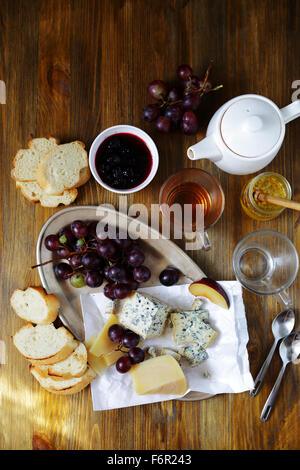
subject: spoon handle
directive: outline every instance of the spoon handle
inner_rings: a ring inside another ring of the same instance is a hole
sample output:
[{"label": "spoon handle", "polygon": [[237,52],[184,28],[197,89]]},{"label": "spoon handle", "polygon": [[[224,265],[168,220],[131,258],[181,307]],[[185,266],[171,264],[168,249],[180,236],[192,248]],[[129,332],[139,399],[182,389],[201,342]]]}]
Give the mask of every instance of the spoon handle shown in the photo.
[{"label": "spoon handle", "polygon": [[266,422],[269,418],[271,412],[274,406],[275,401],[284,373],[287,364],[283,364],[276,381],[265,404],[262,411],[260,418],[262,422]]},{"label": "spoon handle", "polygon": [[255,380],[254,384],[254,388],[250,391],[250,394],[253,398],[257,395],[260,390],[267,371],[269,367],[271,361],[278,341],[276,340],[275,340],[266,359],[261,368]]}]

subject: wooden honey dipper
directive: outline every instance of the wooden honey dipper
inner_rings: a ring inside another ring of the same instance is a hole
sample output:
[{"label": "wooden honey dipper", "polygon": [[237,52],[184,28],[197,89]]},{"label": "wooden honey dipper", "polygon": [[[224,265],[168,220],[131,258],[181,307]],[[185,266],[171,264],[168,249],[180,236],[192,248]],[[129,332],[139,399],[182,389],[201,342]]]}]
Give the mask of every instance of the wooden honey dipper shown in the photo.
[{"label": "wooden honey dipper", "polygon": [[290,200],[283,198],[272,196],[273,195],[266,194],[259,190],[255,190],[253,193],[254,200],[257,201],[262,202],[266,202],[291,209],[300,211],[300,202],[298,202]]}]

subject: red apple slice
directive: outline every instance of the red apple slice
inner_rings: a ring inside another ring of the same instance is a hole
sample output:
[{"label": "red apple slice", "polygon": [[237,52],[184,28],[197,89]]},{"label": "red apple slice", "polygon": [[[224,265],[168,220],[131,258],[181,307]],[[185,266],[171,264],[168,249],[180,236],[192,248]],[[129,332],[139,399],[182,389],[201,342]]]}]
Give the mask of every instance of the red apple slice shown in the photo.
[{"label": "red apple slice", "polygon": [[201,280],[193,282],[189,287],[189,290],[191,294],[197,297],[201,296],[205,297],[214,303],[225,309],[229,309],[230,305],[230,302],[228,297],[221,285],[212,279],[206,278],[202,278]]}]

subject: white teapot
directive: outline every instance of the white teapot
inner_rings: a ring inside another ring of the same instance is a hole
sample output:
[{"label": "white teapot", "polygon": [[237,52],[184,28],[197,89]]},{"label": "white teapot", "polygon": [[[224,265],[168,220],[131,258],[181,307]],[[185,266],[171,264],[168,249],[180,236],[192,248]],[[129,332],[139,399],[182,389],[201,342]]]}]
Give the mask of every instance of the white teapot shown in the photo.
[{"label": "white teapot", "polygon": [[188,148],[187,154],[190,159],[194,160],[206,158],[212,160],[219,168],[227,173],[241,175],[253,173],[260,170],[269,164],[277,154],[282,144],[285,133],[285,124],[300,116],[300,100],[295,101],[280,110],[276,104],[267,98],[256,94],[247,94],[236,97],[224,104],[213,116],[208,126],[206,137],[196,144]]}]

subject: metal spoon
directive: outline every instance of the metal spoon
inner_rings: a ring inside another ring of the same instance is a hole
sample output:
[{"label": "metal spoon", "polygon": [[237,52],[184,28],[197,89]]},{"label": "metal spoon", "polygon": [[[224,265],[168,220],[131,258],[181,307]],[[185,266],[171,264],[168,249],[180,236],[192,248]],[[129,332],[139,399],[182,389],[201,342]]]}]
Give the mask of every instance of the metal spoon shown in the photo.
[{"label": "metal spoon", "polygon": [[295,364],[299,363],[300,349],[300,332],[294,332],[285,337],[281,343],[279,349],[279,351],[283,364],[276,381],[268,398],[264,406],[260,417],[261,421],[265,422],[267,421],[274,406],[275,401],[281,382],[286,366],[289,362],[293,362]]},{"label": "metal spoon", "polygon": [[275,339],[273,344],[268,355],[257,376],[254,383],[254,388],[251,390],[250,395],[255,398],[261,388],[264,378],[268,369],[277,345],[278,341],[288,335],[293,330],[295,322],[295,315],[293,309],[289,309],[279,313],[275,318],[272,323],[272,332]]}]

